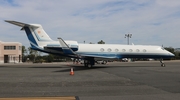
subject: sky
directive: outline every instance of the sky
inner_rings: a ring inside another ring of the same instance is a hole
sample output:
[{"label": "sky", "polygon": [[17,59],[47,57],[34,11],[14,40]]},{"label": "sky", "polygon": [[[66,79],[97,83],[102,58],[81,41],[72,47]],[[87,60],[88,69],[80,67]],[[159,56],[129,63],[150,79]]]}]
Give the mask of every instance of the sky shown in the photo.
[{"label": "sky", "polygon": [[48,35],[54,40],[59,40],[56,38],[60,37],[66,40],[74,40],[82,44],[85,40],[85,43],[96,43],[102,39],[106,44],[127,44],[127,38],[125,38],[125,34],[132,34],[132,36],[129,40],[130,44],[132,43],[135,45],[157,45],[167,47],[180,48],[180,0],[0,0],[0,41],[7,42],[20,42],[23,46],[29,47],[30,45],[26,35],[24,31],[20,31],[20,27],[4,22],[4,20],[13,20],[26,23],[35,24],[41,24]]}]

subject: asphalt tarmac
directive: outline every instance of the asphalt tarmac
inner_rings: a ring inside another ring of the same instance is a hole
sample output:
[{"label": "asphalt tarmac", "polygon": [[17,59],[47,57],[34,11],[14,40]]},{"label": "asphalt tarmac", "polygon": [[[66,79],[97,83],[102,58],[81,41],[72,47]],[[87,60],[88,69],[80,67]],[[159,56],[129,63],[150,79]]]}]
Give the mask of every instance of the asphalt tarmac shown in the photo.
[{"label": "asphalt tarmac", "polygon": [[[48,97],[52,98],[69,97],[74,99],[70,100],[132,100],[180,100],[180,61],[165,61],[166,67],[161,67],[159,61],[147,61],[145,62],[111,62],[106,65],[102,65],[98,64],[94,68],[90,69],[83,67],[83,65],[68,63],[39,64],[32,64],[28,63],[24,64],[0,64],[0,100],[3,98],[27,98],[25,97],[37,98]],[[70,68],[74,68],[74,75],[70,75]],[[71,99],[63,99],[65,100],[69,100]]]}]

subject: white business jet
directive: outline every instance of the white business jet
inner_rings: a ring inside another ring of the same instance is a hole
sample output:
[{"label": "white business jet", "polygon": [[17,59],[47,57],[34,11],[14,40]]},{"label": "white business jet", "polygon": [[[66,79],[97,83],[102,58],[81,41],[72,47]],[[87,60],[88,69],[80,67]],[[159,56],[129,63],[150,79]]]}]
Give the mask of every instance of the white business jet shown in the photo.
[{"label": "white business jet", "polygon": [[140,45],[131,45],[111,44],[81,44],[76,41],[65,41],[61,38],[58,38],[59,41],[55,41],[50,38],[44,30],[41,25],[37,24],[28,24],[20,22],[8,20],[6,20],[4,21],[21,27],[22,29],[20,30],[25,30],[26,33],[30,43],[32,49],[47,53],[63,56],[69,57],[77,59],[84,59],[84,66],[91,68],[94,64],[95,66],[95,61],[96,57],[98,59],[111,59],[130,58],[153,58],[160,59],[161,65],[161,66],[165,66],[164,62],[163,61],[164,58],[170,58],[174,56],[175,55],[171,53],[166,50],[162,47],[160,46]]}]

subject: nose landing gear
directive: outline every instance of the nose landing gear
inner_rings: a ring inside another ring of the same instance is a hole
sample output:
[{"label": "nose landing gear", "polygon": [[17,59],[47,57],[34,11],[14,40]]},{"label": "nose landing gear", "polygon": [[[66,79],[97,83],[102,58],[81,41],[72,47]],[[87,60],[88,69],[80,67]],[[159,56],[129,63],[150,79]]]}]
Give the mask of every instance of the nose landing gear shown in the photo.
[{"label": "nose landing gear", "polygon": [[164,64],[163,59],[160,59],[161,67],[165,67],[165,62]]}]

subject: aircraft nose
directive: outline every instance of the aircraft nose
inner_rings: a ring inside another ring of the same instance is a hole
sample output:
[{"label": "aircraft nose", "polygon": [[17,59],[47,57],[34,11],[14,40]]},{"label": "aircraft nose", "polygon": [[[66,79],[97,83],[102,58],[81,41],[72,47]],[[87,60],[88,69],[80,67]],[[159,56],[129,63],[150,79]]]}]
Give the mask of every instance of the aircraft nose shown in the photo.
[{"label": "aircraft nose", "polygon": [[174,54],[169,52],[169,55],[172,57],[176,56]]},{"label": "aircraft nose", "polygon": [[167,51],[165,51],[167,56],[172,57],[176,56],[172,53],[166,50]]},{"label": "aircraft nose", "polygon": [[169,53],[167,53],[170,57],[174,57],[175,55],[172,53],[168,51],[167,52]]}]

